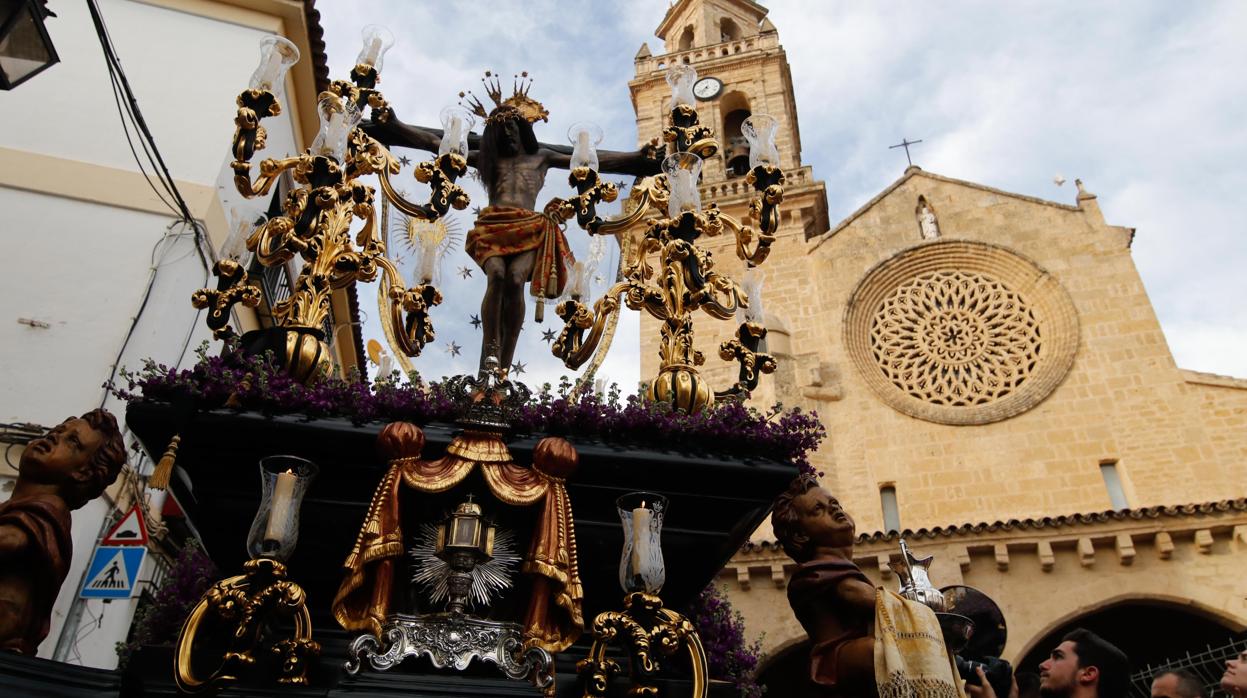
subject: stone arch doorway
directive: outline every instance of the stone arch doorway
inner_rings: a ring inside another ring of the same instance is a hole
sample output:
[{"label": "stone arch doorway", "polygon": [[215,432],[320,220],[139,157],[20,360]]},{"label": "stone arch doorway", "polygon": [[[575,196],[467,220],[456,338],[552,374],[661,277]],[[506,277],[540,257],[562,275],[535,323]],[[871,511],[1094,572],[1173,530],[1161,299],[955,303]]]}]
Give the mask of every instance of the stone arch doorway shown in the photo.
[{"label": "stone arch doorway", "polygon": [[780,646],[765,659],[758,672],[758,683],[766,689],[766,696],[800,697],[806,689],[809,670],[810,641],[803,637]]},{"label": "stone arch doorway", "polygon": [[1137,597],[1116,600],[1056,622],[1028,644],[1016,666],[1016,670],[1037,673],[1039,664],[1047,658],[1052,648],[1059,644],[1063,636],[1075,628],[1082,627],[1094,632],[1120,648],[1130,659],[1132,673],[1165,664],[1190,652],[1201,651],[1208,646],[1220,646],[1244,631],[1240,624],[1192,601],[1176,599]]}]

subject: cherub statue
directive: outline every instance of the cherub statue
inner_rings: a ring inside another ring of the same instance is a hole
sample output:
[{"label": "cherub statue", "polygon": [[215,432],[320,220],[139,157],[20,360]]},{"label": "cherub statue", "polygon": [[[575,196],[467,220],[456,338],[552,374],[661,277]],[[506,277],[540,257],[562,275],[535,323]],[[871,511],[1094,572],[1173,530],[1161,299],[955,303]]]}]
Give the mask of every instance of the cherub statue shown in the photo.
[{"label": "cherub statue", "polygon": [[[468,105],[486,122],[481,138],[471,138],[468,164],[476,169],[489,197],[489,205],[480,212],[473,228],[468,232],[465,250],[486,274],[487,288],[481,305],[482,337],[480,367],[484,369],[485,347],[497,343],[500,365],[511,367],[525,312],[523,285],[531,282],[531,294],[540,298],[557,298],[563,291],[573,259],[559,221],[548,211],[536,211],[536,200],[549,168],[569,168],[572,148],[539,143],[532,124],[549,119],[544,105],[528,96],[527,72],[517,77],[512,96],[504,99],[498,78],[487,71],[484,88],[496,106],[489,112],[473,95]],[[374,120],[365,126],[369,134],[386,145],[411,147],[437,153],[441,131],[405,124],[388,107],[374,114]],[[657,149],[653,144],[635,152],[599,151],[599,171],[643,176],[658,173],[660,165]]]},{"label": "cherub statue", "polygon": [[808,472],[796,479],[776,500],[772,515],[775,536],[789,556],[800,564],[787,586],[790,606],[811,640],[808,696],[911,696],[915,698],[958,698],[964,695],[951,654],[947,650],[938,620],[932,608],[873,585],[852,560],[856,524],[836,499]]},{"label": "cherub statue", "polygon": [[46,435],[29,443],[21,455],[17,482],[9,500],[0,504],[0,648],[31,656],[50,630],[50,613],[72,560],[71,513],[99,495],[116,479],[126,459],[124,444],[114,416],[104,409],[95,409],[77,418],[68,418]]},{"label": "cherub statue", "polygon": [[788,555],[801,564],[788,583],[789,604],[812,642],[810,657],[810,679],[821,691],[814,695],[875,696],[874,649],[873,630],[876,606],[876,588],[851,559],[856,531],[854,521],[829,492],[820,486],[813,474],[800,475],[776,500],[772,514],[774,533]]}]

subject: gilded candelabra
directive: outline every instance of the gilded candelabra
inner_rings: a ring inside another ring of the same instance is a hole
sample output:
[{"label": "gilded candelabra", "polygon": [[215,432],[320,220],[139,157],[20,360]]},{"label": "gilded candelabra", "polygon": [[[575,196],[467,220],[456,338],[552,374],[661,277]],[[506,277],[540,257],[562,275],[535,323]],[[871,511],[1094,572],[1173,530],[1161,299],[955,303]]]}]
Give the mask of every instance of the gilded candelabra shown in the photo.
[{"label": "gilded candelabra", "polygon": [[[384,241],[375,224],[374,189],[360,178],[378,174],[383,196],[407,215],[430,221],[469,204],[468,195],[454,182],[467,172],[467,136],[471,123],[468,114],[452,114],[436,159],[416,165],[415,178],[433,189],[428,204],[410,202],[396,192],[390,178],[401,170],[399,160],[358,126],[365,107],[382,117],[389,112],[383,94],[377,90],[383,58],[393,40],[386,30],[372,26],[364,29],[364,46],[348,81],[336,80],[319,97],[320,130],[311,147],[298,156],[260,161],[258,177],[253,180],[251,158],[266,142],[262,119],[280,114],[281,106],[275,91],[299,56],[294,44],[279,37],[267,38],[261,46],[262,60],[247,89],[238,96],[232,167],[236,189],[247,199],[268,194],[281,175],[289,170],[296,185],[283,204],[283,214],[273,217],[252,232],[245,243],[263,266],[281,265],[299,255],[304,263],[290,297],[273,306],[275,328],[243,336],[241,345],[249,352],[272,350],[290,375],[302,381],[314,381],[330,360],[322,326],[329,312],[331,292],[357,282],[370,282],[382,275],[388,291],[390,317],[400,351],[414,357],[435,337],[428,311],[443,300],[429,273],[407,288],[395,264],[387,257]],[[208,324],[219,340],[235,335],[228,322],[232,305],[257,306],[261,296],[240,264],[227,260],[217,266],[218,287],[197,291],[191,300],[195,307],[209,309]],[[365,223],[353,240],[349,227],[356,217]]]},{"label": "gilded candelabra", "polygon": [[[248,536],[247,547],[252,558],[244,564],[244,573],[221,580],[212,585],[191,610],[178,637],[174,659],[174,678],[181,692],[215,690],[237,681],[245,674],[274,674],[279,685],[308,685],[307,672],[322,648],[312,637],[312,624],[304,588],[288,578],[285,563],[295,548],[298,534],[299,508],[306,489],[318,469],[313,463],[293,456],[271,456],[261,460],[262,500]],[[290,633],[283,630],[279,620],[294,625]],[[271,661],[273,667],[267,672],[255,670]],[[196,668],[206,663],[214,667],[209,673]]]},{"label": "gilded candelabra", "polygon": [[666,497],[650,492],[633,492],[617,499],[617,509],[623,525],[624,541],[619,570],[620,582],[625,594],[623,611],[605,611],[596,616],[589,629],[593,639],[588,656],[577,663],[577,671],[583,682],[583,698],[604,698],[608,695],[612,678],[624,675],[624,668],[606,652],[611,645],[617,645],[629,657],[628,678],[631,685],[627,695],[642,696],[658,696],[659,692],[653,681],[666,660],[683,650],[689,662],[692,698],[706,698],[709,689],[708,662],[697,630],[689,619],[664,606],[659,594],[665,582],[665,567],[661,546],[661,530],[668,503]]},{"label": "gilded candelabra", "polygon": [[[782,202],[784,177],[774,142],[776,124],[770,116],[756,115],[746,121],[743,131],[750,144],[751,169],[746,179],[756,192],[749,206],[751,226],[723,212],[713,202],[701,209],[697,185],[702,159],[719,151],[711,128],[700,123],[691,90],[697,72],[689,66],[679,65],[667,72],[674,103],[664,135],[668,154],[662,172],[633,186],[631,212],[617,220],[602,221],[591,214],[577,217],[588,232],[600,234],[622,233],[643,223],[646,227],[638,245],[624,265],[622,277],[590,308],[575,295],[555,308],[565,325],[552,350],[568,368],[578,368],[593,356],[622,300],[630,310],[644,310],[661,322],[660,369],[648,388],[649,399],[670,402],[677,408],[693,413],[723,399],[741,399],[757,386],[760,374],[775,371],[775,359],[760,350],[767,331],[758,318],[747,315],[733,338],[720,344],[721,359],[739,362],[738,381],[726,390],[714,392],[700,377],[697,367],[704,363],[704,354],[694,348],[693,315],[700,310],[719,320],[727,320],[751,304],[741,284],[715,270],[712,254],[695,243],[704,236],[734,235],[736,254],[751,270],[766,261],[778,224],[778,205]],[[572,183],[581,194],[577,209],[591,211],[596,200],[611,200],[597,194],[588,178],[578,180],[573,170]]]}]

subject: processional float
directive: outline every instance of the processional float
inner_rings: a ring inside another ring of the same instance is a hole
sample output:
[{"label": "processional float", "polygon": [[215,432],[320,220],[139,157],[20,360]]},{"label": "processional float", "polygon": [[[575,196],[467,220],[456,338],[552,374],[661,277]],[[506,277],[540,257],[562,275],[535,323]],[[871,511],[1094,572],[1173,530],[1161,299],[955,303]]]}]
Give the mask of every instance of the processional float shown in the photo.
[{"label": "processional float", "polygon": [[[492,356],[477,375],[451,378],[445,388],[461,408],[456,431],[441,455],[426,456],[423,428],[403,422],[390,423],[377,438],[387,465],[343,568],[345,577],[332,604],[333,618],[353,636],[344,668],[349,674],[390,671],[412,656],[441,669],[465,670],[474,660],[494,664],[507,678],[527,680],[550,696],[555,690],[555,654],[568,651],[586,625],[569,486],[577,471],[578,451],[568,440],[550,436],[532,448],[532,462],[518,463],[506,443],[512,416],[530,395]],[[292,43],[276,36],[263,40],[260,65],[238,98],[232,165],[236,189],[247,198],[266,196],[286,172],[295,184],[277,214],[250,232],[245,245],[262,268],[302,260],[290,296],[272,306],[272,326],[238,336],[229,324],[234,305],[258,306],[262,293],[240,261],[223,258],[214,269],[218,285],[195,292],[192,304],[207,311],[207,326],[245,355],[266,354],[290,377],[311,386],[326,373],[330,360],[325,324],[334,290],[379,279],[384,330],[399,355],[414,358],[435,338],[433,313],[444,297],[436,284],[437,240],[423,248],[410,287],[387,252],[386,225],[377,222],[375,178],[385,205],[416,221],[433,222],[470,203],[459,183],[473,156],[472,114],[456,106],[445,110],[437,155],[414,166],[415,179],[431,188],[427,203],[412,202],[397,188],[400,160],[366,130],[362,114],[371,108],[374,123],[392,113],[378,86],[391,34],[370,26],[349,80],[334,80],[318,98],[319,131],[310,148],[295,156],[250,161],[267,143],[263,120],[282,113],[278,93],[299,53]],[[624,216],[604,220],[596,208],[618,198],[617,186],[601,178],[596,147],[601,131],[588,123],[572,127],[569,180],[576,195],[551,201],[543,211],[563,225],[574,219],[586,233],[624,241],[617,281],[590,308],[583,268],[554,310],[565,324],[552,349],[568,368],[591,367],[576,394],[582,394],[608,348],[621,305],[647,313],[662,322],[660,369],[646,396],[692,414],[721,401],[742,400],[777,364],[763,349],[766,329],[750,308],[750,292],[718,269],[701,240],[730,234],[737,255],[751,270],[765,262],[776,231],[784,181],[771,117],[755,114],[746,123],[754,196],[746,223],[699,199],[701,161],[719,150],[712,129],[700,122],[691,90],[697,72],[681,64],[667,72],[673,96],[660,171],[635,183]],[[285,567],[298,540],[300,503],[318,469],[309,459],[275,454],[262,460],[262,494],[248,540],[244,573],[215,583],[194,608],[178,639],[174,675],[185,692],[220,688],[274,661],[273,679],[305,687],[321,646],[313,637],[307,594]],[[655,679],[669,662],[687,664],[693,696],[706,696],[709,689],[705,653],[693,624],[660,599],[666,576],[660,532],[669,503],[662,492],[637,491],[617,499],[624,541],[618,576],[626,595],[622,610],[601,612],[587,625],[592,642],[578,666],[585,696],[605,696],[613,679],[628,681],[634,695],[656,695]],[[742,316],[735,337],[720,345],[720,358],[740,364],[737,383],[714,392],[698,374],[705,357],[694,346],[694,320],[699,310],[718,321]],[[161,464],[165,480],[179,452],[176,436]],[[622,668],[613,645],[628,657],[628,671]]]}]

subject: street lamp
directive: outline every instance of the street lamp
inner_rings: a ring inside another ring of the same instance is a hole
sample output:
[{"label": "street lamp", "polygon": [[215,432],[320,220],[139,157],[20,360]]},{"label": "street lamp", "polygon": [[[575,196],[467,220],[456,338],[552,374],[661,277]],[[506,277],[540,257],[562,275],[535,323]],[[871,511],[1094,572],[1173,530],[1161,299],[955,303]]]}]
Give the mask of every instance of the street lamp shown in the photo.
[{"label": "street lamp", "polygon": [[51,66],[60,60],[44,25],[44,18],[56,15],[46,8],[46,0],[4,0],[0,5],[0,89],[10,90]]}]

